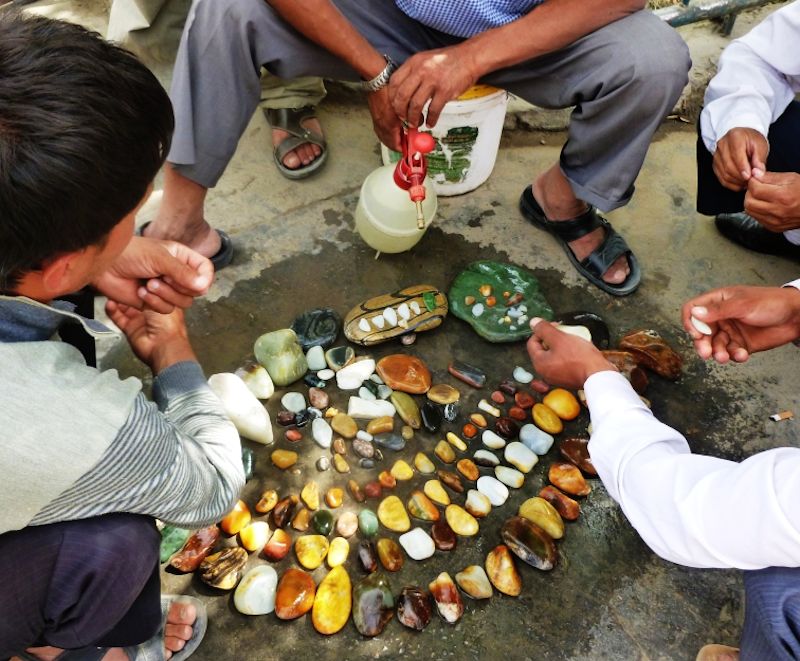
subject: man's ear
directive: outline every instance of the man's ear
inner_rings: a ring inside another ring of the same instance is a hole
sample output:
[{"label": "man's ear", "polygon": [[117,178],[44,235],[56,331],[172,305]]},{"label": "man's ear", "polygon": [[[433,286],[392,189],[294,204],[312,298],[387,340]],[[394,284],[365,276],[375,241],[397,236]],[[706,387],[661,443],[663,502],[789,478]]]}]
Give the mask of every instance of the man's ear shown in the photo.
[{"label": "man's ear", "polygon": [[76,261],[86,251],[82,250],[78,250],[45,260],[40,272],[41,282],[44,289],[48,292],[59,294],[65,291],[71,291],[72,281],[75,274]]}]

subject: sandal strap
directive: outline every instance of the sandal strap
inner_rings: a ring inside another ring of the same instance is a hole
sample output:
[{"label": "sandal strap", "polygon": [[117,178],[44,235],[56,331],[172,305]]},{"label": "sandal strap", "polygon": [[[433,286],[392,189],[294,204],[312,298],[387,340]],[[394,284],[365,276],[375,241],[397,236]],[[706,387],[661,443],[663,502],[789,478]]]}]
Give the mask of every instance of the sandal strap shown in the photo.
[{"label": "sandal strap", "polygon": [[[294,146],[284,152],[284,155],[301,144],[306,143],[315,144],[324,150],[326,146],[326,141],[322,133],[303,127],[302,122],[317,117],[315,108],[311,106],[305,106],[297,109],[287,108],[267,109],[266,114],[272,128],[282,130],[299,140]],[[275,150],[282,148],[291,138],[286,138]]]},{"label": "sandal strap", "polygon": [[568,243],[578,239],[607,223],[598,213],[595,207],[589,206],[588,210],[576,217],[568,220],[553,221],[549,220],[545,220],[547,229],[564,241]]},{"label": "sandal strap", "polygon": [[608,221],[602,218],[602,223],[605,233],[605,239],[596,249],[585,258],[581,262],[585,269],[596,277],[601,278],[611,266],[620,256],[633,254],[624,238],[613,229]]}]

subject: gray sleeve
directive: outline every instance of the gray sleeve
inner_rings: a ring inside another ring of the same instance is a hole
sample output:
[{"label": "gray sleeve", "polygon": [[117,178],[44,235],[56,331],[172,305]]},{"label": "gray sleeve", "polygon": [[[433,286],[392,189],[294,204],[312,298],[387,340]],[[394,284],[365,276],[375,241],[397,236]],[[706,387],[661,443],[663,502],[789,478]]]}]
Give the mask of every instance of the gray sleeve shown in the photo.
[{"label": "gray sleeve", "polygon": [[128,418],[111,444],[95,466],[40,512],[31,523],[37,525],[66,520],[86,518],[112,512],[129,512],[149,515],[171,524],[188,528],[204,526],[218,521],[234,504],[244,483],[239,434],[224,412],[218,399],[209,388],[198,363],[184,361],[164,370],[154,382],[154,396],[158,406],[139,393]]}]

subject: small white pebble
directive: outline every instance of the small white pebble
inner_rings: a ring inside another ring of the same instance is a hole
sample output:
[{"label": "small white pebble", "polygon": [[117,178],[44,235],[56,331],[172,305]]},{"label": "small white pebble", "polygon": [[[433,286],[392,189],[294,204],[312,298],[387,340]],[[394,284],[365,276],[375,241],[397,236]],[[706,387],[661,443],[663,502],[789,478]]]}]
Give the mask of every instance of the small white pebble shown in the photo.
[{"label": "small white pebble", "polygon": [[478,317],[482,315],[484,311],[484,306],[480,303],[476,303],[472,308],[472,315],[476,317]]},{"label": "small white pebble", "polygon": [[365,318],[361,318],[359,321],[358,325],[359,329],[363,331],[364,332],[369,332],[371,331],[371,327],[369,323]]},{"label": "small white pebble", "polygon": [[397,313],[401,320],[407,320],[411,317],[411,312],[409,307],[404,301],[397,309]]},{"label": "small white pebble", "polygon": [[691,316],[690,320],[693,326],[700,332],[705,335],[712,335],[712,329],[703,321]]},{"label": "small white pebble", "polygon": [[392,307],[387,307],[383,313],[383,317],[387,324],[391,327],[397,325],[398,320],[396,311]]},{"label": "small white pebble", "polygon": [[420,307],[417,301],[411,301],[410,306],[411,311],[416,315],[420,315],[421,311]]},{"label": "small white pebble", "polygon": [[317,372],[317,377],[325,381],[332,379],[335,375],[334,371],[330,369],[324,369]]},{"label": "small white pebble", "polygon": [[377,315],[371,319],[373,325],[380,330],[384,327],[385,323],[383,316],[379,315]]},{"label": "small white pebble", "polygon": [[373,435],[363,430],[359,430],[356,435],[356,437],[362,440],[370,442],[373,440]]}]

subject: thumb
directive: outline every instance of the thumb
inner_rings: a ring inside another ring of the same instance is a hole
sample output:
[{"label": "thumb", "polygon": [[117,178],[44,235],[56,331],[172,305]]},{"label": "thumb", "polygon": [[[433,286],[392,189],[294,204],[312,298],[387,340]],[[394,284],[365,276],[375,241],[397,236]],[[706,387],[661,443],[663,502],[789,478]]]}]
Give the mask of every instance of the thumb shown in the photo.
[{"label": "thumb", "polygon": [[173,286],[189,295],[199,295],[205,293],[213,282],[214,270],[210,260],[182,244],[176,244],[175,249],[175,254],[170,250],[159,251],[155,266],[162,278]]},{"label": "thumb", "polygon": [[530,320],[530,326],[536,337],[544,341],[548,344],[552,344],[552,340],[558,338],[562,333],[558,329],[549,322],[540,318],[536,317]]},{"label": "thumb", "polygon": [[717,322],[721,320],[743,318],[751,306],[740,299],[734,298],[711,302],[704,306],[694,306],[691,310],[691,314],[697,318],[707,323]]}]

